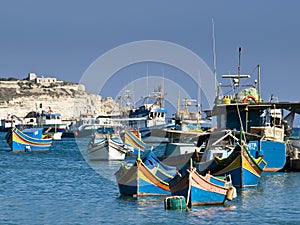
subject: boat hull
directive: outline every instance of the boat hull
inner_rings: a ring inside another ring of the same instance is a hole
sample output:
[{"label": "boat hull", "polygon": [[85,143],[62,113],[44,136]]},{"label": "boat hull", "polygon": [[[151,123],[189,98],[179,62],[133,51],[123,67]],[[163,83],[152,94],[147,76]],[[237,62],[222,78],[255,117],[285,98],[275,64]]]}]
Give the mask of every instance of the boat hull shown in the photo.
[{"label": "boat hull", "polygon": [[[235,189],[230,185],[230,183],[225,181],[214,178],[209,174],[203,176],[198,173],[195,168],[190,168],[185,175],[181,177],[177,176],[169,182],[170,184],[170,189],[173,196],[183,196],[186,198],[188,206],[203,205],[219,205],[224,204],[227,199],[232,200],[235,196],[234,192],[230,191]],[[215,184],[213,180],[218,180]]]},{"label": "boat hull", "polygon": [[120,160],[124,160],[126,155],[127,151],[122,143],[121,139],[111,138],[102,138],[104,139],[95,144],[91,145],[88,149],[88,156],[89,160],[103,160],[105,161],[110,160],[108,161],[116,160],[116,161]]},{"label": "boat hull", "polygon": [[[275,172],[281,170],[284,166],[286,162],[286,144],[283,142],[270,141],[266,140],[263,140],[259,141],[250,141],[248,145],[249,147],[249,151],[254,158],[259,150],[262,150],[261,154],[265,155],[264,156],[264,159],[267,163],[267,167],[263,170],[266,172]],[[260,141],[260,145],[259,147],[259,143]]]},{"label": "boat hull", "polygon": [[209,162],[205,162],[206,164],[206,168],[200,167],[204,165],[201,163],[197,165],[201,174],[205,174],[208,172],[215,176],[224,176],[230,174],[232,179],[233,186],[241,188],[246,188],[253,187],[257,186],[259,180],[264,169],[267,163],[260,157],[258,159],[254,159],[245,147],[241,147],[240,145],[237,145],[232,153],[228,157],[223,159],[215,158]]},{"label": "boat hull", "polygon": [[116,177],[119,189],[121,195],[130,195],[135,197],[144,196],[153,196],[166,195],[170,195],[169,184],[161,179],[152,172],[141,160],[137,160],[137,162],[132,166],[126,169],[123,164],[116,173]]},{"label": "boat hull", "polygon": [[50,138],[45,139],[36,137],[34,135],[30,136],[28,134],[24,133],[16,128],[13,128],[12,130],[7,133],[6,138],[7,142],[9,145],[11,149],[11,151],[17,152],[34,151],[48,151],[50,148],[52,144],[52,139]]},{"label": "boat hull", "polygon": [[142,159],[138,158],[135,163],[131,166],[127,166],[123,164],[115,174],[121,195],[129,195],[138,197],[141,196],[149,196],[166,195],[170,195],[170,190],[168,182],[175,176],[176,172],[176,167],[170,167],[161,162],[152,151],[148,151],[148,152],[144,154]]}]

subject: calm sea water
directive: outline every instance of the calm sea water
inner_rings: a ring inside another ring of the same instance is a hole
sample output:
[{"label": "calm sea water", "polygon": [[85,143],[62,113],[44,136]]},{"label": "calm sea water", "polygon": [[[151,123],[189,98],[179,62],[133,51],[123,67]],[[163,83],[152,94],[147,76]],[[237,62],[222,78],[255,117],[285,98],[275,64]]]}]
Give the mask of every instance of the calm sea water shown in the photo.
[{"label": "calm sea water", "polygon": [[300,173],[264,173],[257,188],[245,190],[238,190],[238,197],[224,206],[194,207],[189,211],[173,211],[164,209],[164,198],[146,198],[136,199],[128,197],[120,197],[114,174],[121,163],[98,162],[88,163],[84,157],[85,148],[88,140],[82,139],[76,143],[74,139],[65,139],[61,141],[54,142],[51,151],[44,153],[16,153],[8,152],[9,148],[4,139],[4,135],[0,135],[0,224],[126,224],[248,224],[299,224],[300,218]]}]

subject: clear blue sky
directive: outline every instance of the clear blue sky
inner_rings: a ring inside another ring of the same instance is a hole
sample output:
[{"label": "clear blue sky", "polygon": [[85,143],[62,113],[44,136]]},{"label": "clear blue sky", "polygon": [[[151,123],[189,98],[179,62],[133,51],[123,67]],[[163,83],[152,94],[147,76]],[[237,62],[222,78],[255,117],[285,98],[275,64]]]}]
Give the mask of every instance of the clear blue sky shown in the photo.
[{"label": "clear blue sky", "polygon": [[122,44],[134,41],[147,40],[162,40],[176,43],[189,49],[198,54],[213,70],[212,33],[211,20],[214,16],[217,51],[217,66],[218,78],[229,71],[236,74],[238,57],[238,47],[242,47],[242,55],[241,66],[243,74],[252,73],[257,64],[261,64],[262,80],[262,96],[267,99],[272,93],[283,101],[296,101],[300,100],[298,92],[299,85],[300,41],[300,2],[291,0],[283,1],[274,0],[270,1],[255,0],[251,1],[170,1],[154,0],[150,1],[136,0],[118,1],[114,0],[106,1],[97,0],[81,1],[71,1],[12,0],[8,1],[0,0],[0,77],[26,78],[28,72],[35,72],[39,75],[52,76],[62,80],[78,82],[84,72],[91,63],[105,52]]}]

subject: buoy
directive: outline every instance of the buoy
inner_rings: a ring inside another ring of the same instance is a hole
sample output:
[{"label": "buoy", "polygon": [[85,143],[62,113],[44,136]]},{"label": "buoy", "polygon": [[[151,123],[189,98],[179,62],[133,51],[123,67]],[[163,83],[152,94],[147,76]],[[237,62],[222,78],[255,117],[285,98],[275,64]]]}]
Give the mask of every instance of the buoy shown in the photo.
[{"label": "buoy", "polygon": [[256,103],[258,103],[258,101],[254,96],[250,95],[246,96],[243,100],[243,103],[247,103],[248,100],[251,99]]},{"label": "buoy", "polygon": [[224,96],[224,103],[226,104],[230,104],[231,102],[231,100],[229,96]]},{"label": "buoy", "polygon": [[166,210],[176,210],[181,209],[179,210],[186,209],[186,200],[184,196],[169,196],[171,197],[167,197],[164,201],[164,205]]}]

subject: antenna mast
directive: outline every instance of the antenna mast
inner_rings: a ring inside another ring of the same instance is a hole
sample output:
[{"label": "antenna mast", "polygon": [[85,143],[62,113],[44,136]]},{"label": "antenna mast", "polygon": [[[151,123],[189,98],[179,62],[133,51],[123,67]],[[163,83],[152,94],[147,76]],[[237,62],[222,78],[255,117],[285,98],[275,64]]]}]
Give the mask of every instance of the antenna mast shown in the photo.
[{"label": "antenna mast", "polygon": [[240,65],[241,51],[241,47],[239,47],[239,53],[238,66],[238,81],[237,85],[239,86],[240,80]]}]

